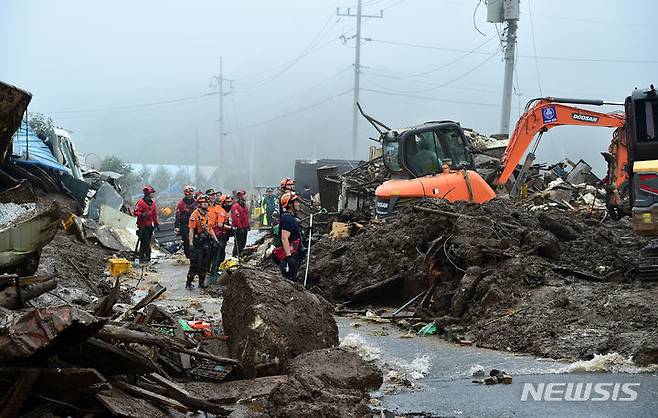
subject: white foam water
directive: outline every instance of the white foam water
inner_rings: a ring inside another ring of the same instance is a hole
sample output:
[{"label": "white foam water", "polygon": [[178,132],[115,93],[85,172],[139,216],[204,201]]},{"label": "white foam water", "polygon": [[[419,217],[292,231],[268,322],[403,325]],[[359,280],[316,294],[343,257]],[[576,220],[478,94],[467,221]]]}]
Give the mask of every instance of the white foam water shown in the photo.
[{"label": "white foam water", "polygon": [[361,335],[354,333],[350,333],[344,337],[340,343],[340,347],[356,352],[360,356],[367,361],[372,361],[379,360],[381,356],[381,351],[380,349],[369,344],[366,341]]},{"label": "white foam water", "polygon": [[579,373],[596,372],[619,373],[648,373],[658,371],[658,365],[653,365],[644,367],[636,365],[633,361],[631,356],[627,358],[618,353],[611,353],[603,355],[595,354],[591,360],[581,360],[570,364],[561,370],[564,373]]}]

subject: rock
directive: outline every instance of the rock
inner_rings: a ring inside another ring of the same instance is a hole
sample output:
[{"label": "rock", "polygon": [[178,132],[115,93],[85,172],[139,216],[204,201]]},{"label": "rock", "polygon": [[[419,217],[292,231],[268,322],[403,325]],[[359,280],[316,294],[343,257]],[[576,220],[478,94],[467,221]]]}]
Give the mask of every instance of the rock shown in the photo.
[{"label": "rock", "polygon": [[505,384],[511,384],[512,382],[512,376],[507,374],[503,374],[502,377],[502,383]]},{"label": "rock", "polygon": [[278,273],[247,268],[242,268],[233,274],[226,289],[222,309],[223,324],[225,332],[229,337],[228,343],[229,355],[239,360],[241,364],[240,376],[248,377],[265,376],[283,373],[288,361],[300,354],[322,348],[329,348],[338,344],[338,331],[333,315],[333,307],[321,297],[306,291],[300,286],[284,279]]},{"label": "rock", "polygon": [[249,400],[268,397],[277,387],[287,382],[290,378],[285,375],[262,377],[254,379],[230,381],[217,383],[213,382],[195,382],[181,383],[180,385],[188,391],[203,399],[213,402],[222,404],[245,403],[245,400]]},{"label": "rock", "polygon": [[533,230],[524,235],[522,242],[525,246],[530,248],[532,252],[543,257],[546,257],[556,259],[560,257],[561,249],[559,242],[553,234],[547,231],[537,230]]},{"label": "rock", "polygon": [[469,267],[462,278],[459,286],[456,291],[451,303],[451,316],[456,317],[461,317],[466,312],[468,303],[472,298],[481,276],[479,267],[475,266],[476,267]]},{"label": "rock", "polygon": [[638,347],[633,354],[633,361],[637,364],[642,366],[646,366],[658,363],[658,333],[654,332],[643,338],[641,340],[638,345]]},{"label": "rock", "polygon": [[497,378],[493,376],[491,376],[484,379],[483,380],[484,384],[487,385],[494,385],[498,383]]},{"label": "rock", "polygon": [[504,299],[505,295],[503,291],[496,285],[491,285],[489,289],[483,297],[479,304],[482,306],[490,306],[496,304]]},{"label": "rock", "polygon": [[564,218],[560,219],[545,213],[541,213],[538,217],[538,219],[542,228],[552,233],[560,239],[568,241],[576,239],[581,234],[575,229],[580,227],[572,224],[574,223]]},{"label": "rock", "polygon": [[312,376],[331,386],[346,389],[355,389],[367,391],[379,389],[383,382],[383,376],[381,370],[372,363],[365,361],[356,353],[339,348],[330,348],[311,351],[300,355],[296,357],[288,363],[287,373],[300,380]]}]

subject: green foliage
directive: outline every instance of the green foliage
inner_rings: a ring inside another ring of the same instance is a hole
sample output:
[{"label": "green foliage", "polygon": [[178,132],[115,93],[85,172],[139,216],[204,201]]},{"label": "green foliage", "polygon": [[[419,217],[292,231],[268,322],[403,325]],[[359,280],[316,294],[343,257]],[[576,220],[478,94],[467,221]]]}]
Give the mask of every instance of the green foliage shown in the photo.
[{"label": "green foliage", "polygon": [[126,162],[115,156],[110,156],[103,159],[101,165],[100,171],[110,171],[125,175],[129,174],[133,172],[132,168],[129,163]]},{"label": "green foliage", "polygon": [[122,196],[125,199],[129,199],[132,195],[136,194],[136,190],[141,190],[138,177],[130,165],[130,164],[115,156],[108,156],[102,160],[101,164],[100,171],[110,171],[118,173],[123,175],[118,181],[118,182],[122,190]]},{"label": "green foliage", "polygon": [[162,166],[158,166],[152,176],[151,183],[156,190],[157,191],[161,191],[167,189],[172,183],[173,178],[172,174],[166,167]]},{"label": "green foliage", "polygon": [[44,115],[40,113],[29,113],[28,118],[30,127],[37,135],[41,134],[45,136],[49,136],[50,134],[54,134],[54,123],[51,117]]}]

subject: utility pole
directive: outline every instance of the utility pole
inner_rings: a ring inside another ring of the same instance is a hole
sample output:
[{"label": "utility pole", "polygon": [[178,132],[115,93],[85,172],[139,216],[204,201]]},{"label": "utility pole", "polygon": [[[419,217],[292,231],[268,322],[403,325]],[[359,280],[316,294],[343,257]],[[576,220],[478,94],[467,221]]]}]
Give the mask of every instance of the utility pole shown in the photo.
[{"label": "utility pole", "polygon": [[219,86],[219,152],[219,165],[217,170],[218,174],[218,183],[215,187],[223,187],[223,178],[222,171],[225,169],[224,164],[224,154],[223,150],[224,140],[223,109],[223,99],[224,93],[223,88],[224,84],[223,71],[223,57],[220,57],[219,72],[219,78],[218,82]]},{"label": "utility pole", "polygon": [[232,80],[224,78],[223,73],[223,57],[220,57],[219,64],[219,76],[215,76],[214,78],[217,82],[219,93],[219,115],[218,119],[219,125],[219,163],[216,169],[217,171],[217,183],[216,187],[223,187],[223,177],[222,173],[225,168],[224,163],[224,138],[226,134],[224,130],[224,96],[229,95],[232,91],[225,92],[224,81],[232,82]]},{"label": "utility pole", "polygon": [[500,134],[505,135],[509,138],[510,128],[511,100],[512,98],[515,49],[517,38],[517,22],[519,19],[519,0],[498,0],[498,1],[488,1],[487,17],[487,21],[493,23],[506,23],[504,47],[504,57],[505,69],[504,74],[502,104],[500,124]]},{"label": "utility pole", "polygon": [[383,18],[383,10],[380,10],[380,15],[362,15],[362,0],[358,0],[357,5],[357,10],[356,14],[352,14],[351,9],[347,8],[346,12],[341,12],[340,8],[337,8],[337,16],[350,17],[356,17],[357,23],[355,40],[356,44],[355,50],[354,71],[353,105],[352,141],[352,158],[357,159],[358,124],[359,120],[359,113],[357,105],[359,101],[360,85],[360,73],[361,67],[360,63],[361,47],[361,23],[363,17],[370,18]]},{"label": "utility pole", "polygon": [[200,180],[199,159],[199,144],[198,131],[198,127],[195,126],[195,185],[200,188]]}]

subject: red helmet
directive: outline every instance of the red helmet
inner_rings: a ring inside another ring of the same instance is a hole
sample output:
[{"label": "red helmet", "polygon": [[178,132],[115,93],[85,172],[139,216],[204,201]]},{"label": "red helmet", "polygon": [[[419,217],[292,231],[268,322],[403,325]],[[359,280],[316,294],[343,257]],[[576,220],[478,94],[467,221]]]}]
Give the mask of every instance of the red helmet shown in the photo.
[{"label": "red helmet", "polygon": [[200,204],[204,202],[206,203],[210,203],[210,200],[208,196],[204,194],[203,194],[196,198],[197,205],[198,204]]},{"label": "red helmet", "polygon": [[245,190],[241,190],[236,193],[237,198],[238,197],[244,197],[242,198],[246,197],[247,193]]},{"label": "red helmet", "polygon": [[145,185],[143,189],[143,192],[146,193],[155,193],[155,189],[150,185]]},{"label": "red helmet", "polygon": [[300,196],[293,192],[287,192],[282,195],[280,199],[280,203],[282,207],[291,207],[295,200],[300,201],[301,201]]},{"label": "red helmet", "polygon": [[283,178],[280,183],[280,189],[283,190],[288,189],[286,188],[290,187],[294,188],[295,182],[295,180],[287,177],[285,178]]}]

